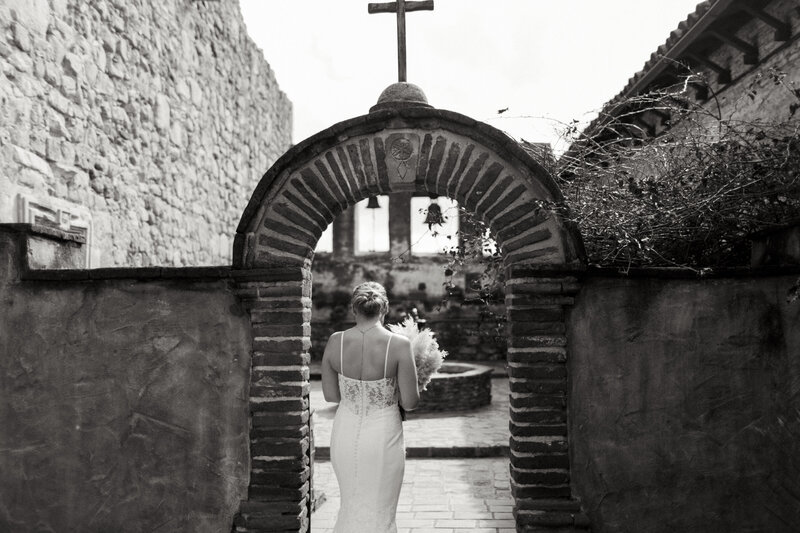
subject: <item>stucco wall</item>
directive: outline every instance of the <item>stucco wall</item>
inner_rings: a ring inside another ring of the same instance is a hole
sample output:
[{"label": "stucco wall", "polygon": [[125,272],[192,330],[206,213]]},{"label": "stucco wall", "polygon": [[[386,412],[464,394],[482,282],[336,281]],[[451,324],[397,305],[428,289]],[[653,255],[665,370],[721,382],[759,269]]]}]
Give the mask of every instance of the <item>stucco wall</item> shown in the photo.
[{"label": "stucco wall", "polygon": [[717,532],[794,532],[800,529],[800,302],[786,303],[786,295],[796,276],[708,280],[587,278],[569,319],[570,426],[573,486],[599,533],[690,531]]},{"label": "stucco wall", "polygon": [[249,197],[262,174],[290,146],[291,106],[260,51],[248,36],[237,1],[132,0],[4,0],[0,8],[0,222],[16,222],[20,194],[73,214],[76,219],[91,219],[91,267],[167,265],[172,266],[230,264],[233,233]]},{"label": "stucco wall", "polygon": [[[251,333],[248,319],[226,282],[108,280],[89,282],[0,282],[0,531],[183,531],[216,533],[229,531],[240,501],[245,499],[249,471],[247,390],[249,379]],[[16,271],[8,253],[11,242],[0,234],[3,274],[12,279]]]}]

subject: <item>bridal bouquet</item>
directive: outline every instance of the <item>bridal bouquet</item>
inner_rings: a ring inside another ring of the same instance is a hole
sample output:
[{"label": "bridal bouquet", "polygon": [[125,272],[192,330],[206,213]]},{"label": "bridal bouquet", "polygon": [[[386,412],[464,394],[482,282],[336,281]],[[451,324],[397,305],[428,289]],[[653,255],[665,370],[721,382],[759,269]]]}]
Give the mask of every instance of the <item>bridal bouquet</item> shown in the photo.
[{"label": "bridal bouquet", "polygon": [[440,369],[447,352],[440,349],[433,333],[427,329],[420,331],[416,322],[412,317],[408,317],[400,324],[387,325],[389,329],[394,333],[406,336],[410,341],[418,378],[418,387],[420,391],[424,391],[431,380],[432,375]]}]

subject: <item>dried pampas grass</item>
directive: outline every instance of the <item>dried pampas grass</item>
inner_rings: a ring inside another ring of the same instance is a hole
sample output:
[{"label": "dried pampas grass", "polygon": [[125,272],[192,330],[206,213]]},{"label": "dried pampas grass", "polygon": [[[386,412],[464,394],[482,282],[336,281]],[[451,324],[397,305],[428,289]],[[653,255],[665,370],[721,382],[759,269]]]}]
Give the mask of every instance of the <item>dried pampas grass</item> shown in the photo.
[{"label": "dried pampas grass", "polygon": [[424,391],[431,380],[433,374],[438,371],[448,353],[440,349],[433,333],[428,328],[420,331],[417,324],[412,317],[408,317],[400,324],[392,324],[387,327],[394,333],[403,335],[410,340],[415,364],[417,371],[418,385],[419,391]]}]

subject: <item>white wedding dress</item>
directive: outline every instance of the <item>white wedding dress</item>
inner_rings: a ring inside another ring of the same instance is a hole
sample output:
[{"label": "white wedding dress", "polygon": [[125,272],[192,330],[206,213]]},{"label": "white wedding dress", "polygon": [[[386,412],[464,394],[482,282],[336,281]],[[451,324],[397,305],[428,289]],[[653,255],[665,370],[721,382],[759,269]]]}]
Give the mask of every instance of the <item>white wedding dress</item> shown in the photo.
[{"label": "white wedding dress", "polygon": [[[387,343],[384,367],[384,378],[376,380],[362,380],[347,377],[340,373],[338,377],[341,398],[333,424],[330,449],[332,465],[340,488],[341,505],[333,533],[396,533],[395,515],[405,467],[405,454],[402,423],[398,407],[397,377],[386,377],[386,364],[389,347]],[[340,344],[340,355],[343,347],[343,332]]]}]

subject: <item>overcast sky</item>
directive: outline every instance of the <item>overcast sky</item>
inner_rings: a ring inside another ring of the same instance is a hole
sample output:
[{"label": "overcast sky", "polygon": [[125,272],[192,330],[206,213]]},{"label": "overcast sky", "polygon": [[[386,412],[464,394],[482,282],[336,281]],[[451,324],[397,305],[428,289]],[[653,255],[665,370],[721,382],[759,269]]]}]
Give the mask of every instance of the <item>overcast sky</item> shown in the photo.
[{"label": "overcast sky", "polygon": [[[421,86],[433,107],[456,111],[493,125],[519,139],[557,144],[557,124],[588,117],[622,89],[628,80],[687,15],[695,9],[696,0],[435,0],[435,10],[407,13],[408,81]],[[394,14],[368,15],[366,0],[240,0],[248,32],[263,52],[294,107],[293,142],[300,141],[337,122],[367,113],[385,87],[397,81],[396,18]],[[496,111],[508,108],[501,116]]]}]

